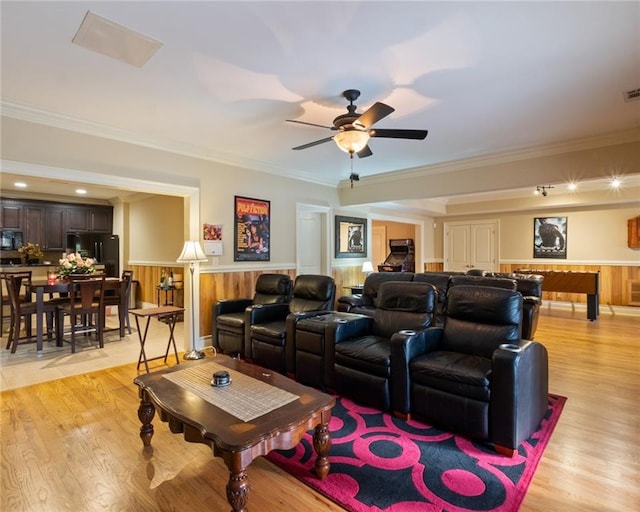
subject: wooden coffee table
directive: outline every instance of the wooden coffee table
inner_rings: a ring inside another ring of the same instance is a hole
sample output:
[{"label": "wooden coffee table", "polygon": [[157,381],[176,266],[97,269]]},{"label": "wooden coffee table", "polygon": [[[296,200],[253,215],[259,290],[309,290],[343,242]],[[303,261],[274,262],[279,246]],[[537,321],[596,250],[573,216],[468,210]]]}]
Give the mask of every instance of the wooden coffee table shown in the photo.
[{"label": "wooden coffee table", "polygon": [[[246,512],[250,486],[247,469],[255,457],[265,455],[276,449],[290,449],[296,446],[307,431],[315,428],[313,443],[317,456],[313,473],[322,480],[327,476],[330,467],[328,455],[331,444],[328,425],[335,402],[334,397],[297,383],[282,375],[224,355],[218,355],[171,368],[136,377],[133,382],[139,386],[140,403],[137,414],[142,424],[140,434],[144,447],[149,447],[154,431],[152,423],[156,409],[161,420],[167,423],[172,433],[183,433],[185,441],[204,443],[211,447],[214,456],[222,457],[230,473],[226,488],[228,500],[234,512]],[[216,388],[210,385],[213,370],[228,370],[233,381],[226,388]],[[268,412],[250,419],[241,419],[227,410],[241,416],[259,413],[262,407],[274,408]],[[280,400],[290,400],[283,405],[278,405]]]}]

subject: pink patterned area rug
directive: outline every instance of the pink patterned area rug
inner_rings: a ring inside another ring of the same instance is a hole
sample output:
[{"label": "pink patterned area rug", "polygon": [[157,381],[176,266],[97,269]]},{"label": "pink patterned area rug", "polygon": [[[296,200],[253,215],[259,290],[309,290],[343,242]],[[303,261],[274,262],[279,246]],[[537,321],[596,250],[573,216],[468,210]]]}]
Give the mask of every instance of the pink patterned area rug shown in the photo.
[{"label": "pink patterned area rug", "polygon": [[311,473],[315,458],[311,431],[307,433],[300,444],[293,450],[271,452],[266,458],[303,482],[351,512],[471,512],[512,512],[518,510],[565,404],[565,397],[550,394],[548,410],[537,431],[519,447],[513,459],[497,454],[492,447],[457,435],[451,434],[414,420],[406,422],[374,409],[360,406],[345,398],[338,398],[330,425],[332,444],[329,454],[331,468],[328,477],[322,482]]}]

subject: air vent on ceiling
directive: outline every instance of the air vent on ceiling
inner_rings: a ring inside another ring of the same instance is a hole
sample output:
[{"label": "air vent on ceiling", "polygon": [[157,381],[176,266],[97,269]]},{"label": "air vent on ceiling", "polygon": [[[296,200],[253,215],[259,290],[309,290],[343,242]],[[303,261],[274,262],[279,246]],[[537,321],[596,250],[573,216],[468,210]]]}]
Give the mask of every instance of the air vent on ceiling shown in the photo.
[{"label": "air vent on ceiling", "polygon": [[88,11],[78,31],[72,40],[73,43],[110,57],[120,60],[137,67],[142,67],[164,43],[105,18]]},{"label": "air vent on ceiling", "polygon": [[640,98],[640,88],[636,88],[638,89],[629,90],[624,93],[625,99],[625,101],[630,101],[639,100]]}]

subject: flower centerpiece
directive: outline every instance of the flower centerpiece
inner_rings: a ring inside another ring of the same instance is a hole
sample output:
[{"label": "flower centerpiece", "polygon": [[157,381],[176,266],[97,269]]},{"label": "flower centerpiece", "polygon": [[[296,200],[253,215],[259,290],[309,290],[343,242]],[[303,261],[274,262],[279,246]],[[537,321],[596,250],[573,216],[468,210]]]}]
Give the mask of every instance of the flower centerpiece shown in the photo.
[{"label": "flower centerpiece", "polygon": [[95,273],[95,260],[91,258],[83,258],[78,252],[66,254],[59,261],[58,277],[65,278],[72,274],[91,274]]},{"label": "flower centerpiece", "polygon": [[39,244],[35,243],[28,242],[28,243],[19,248],[18,251],[25,259],[25,263],[36,262],[43,256],[43,254]]}]

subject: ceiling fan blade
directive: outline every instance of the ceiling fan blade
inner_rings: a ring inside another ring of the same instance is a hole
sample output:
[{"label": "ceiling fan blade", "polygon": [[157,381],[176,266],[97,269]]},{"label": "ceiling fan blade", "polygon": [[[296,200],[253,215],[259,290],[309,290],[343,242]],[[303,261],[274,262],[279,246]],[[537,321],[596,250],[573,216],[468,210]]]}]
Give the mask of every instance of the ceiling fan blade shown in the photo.
[{"label": "ceiling fan blade", "polygon": [[317,127],[333,130],[337,130],[336,129],[335,127],[326,126],[302,121],[296,120],[287,119],[286,121],[289,122],[307,125]]},{"label": "ceiling fan blade", "polygon": [[329,141],[333,140],[333,137],[328,137],[323,139],[322,139],[312,142],[305,144],[292,148],[294,150],[300,150],[312,147]]},{"label": "ceiling fan blade", "polygon": [[381,102],[377,102],[355,120],[353,125],[361,129],[365,129],[392,113],[395,109]]},{"label": "ceiling fan blade", "polygon": [[359,158],[364,158],[372,155],[373,154],[371,150],[367,144],[363,149],[356,153]]},{"label": "ceiling fan blade", "polygon": [[425,139],[428,133],[428,130],[420,130],[398,129],[374,129],[369,132],[370,137],[390,138],[411,139],[417,140],[421,140]]}]

